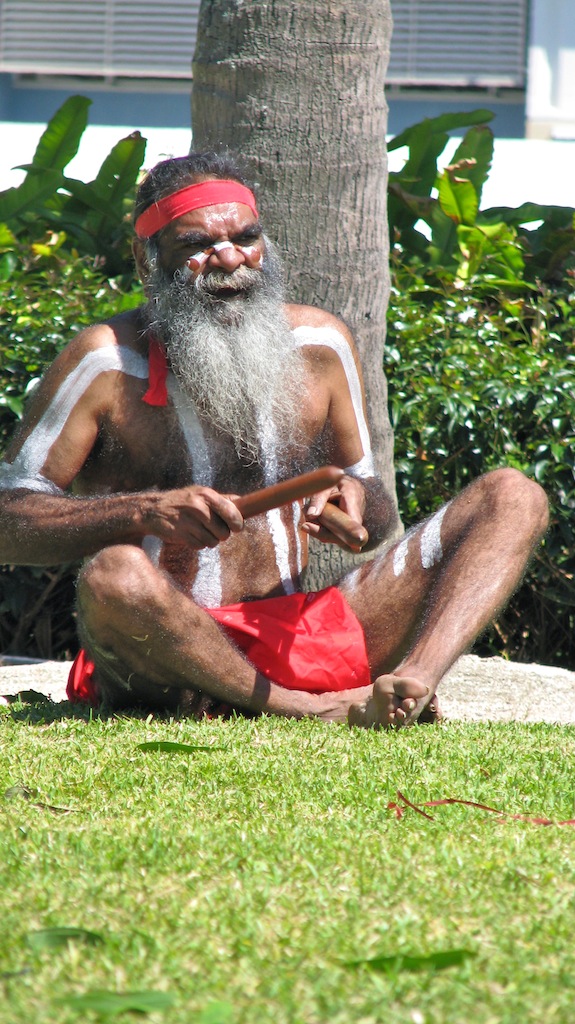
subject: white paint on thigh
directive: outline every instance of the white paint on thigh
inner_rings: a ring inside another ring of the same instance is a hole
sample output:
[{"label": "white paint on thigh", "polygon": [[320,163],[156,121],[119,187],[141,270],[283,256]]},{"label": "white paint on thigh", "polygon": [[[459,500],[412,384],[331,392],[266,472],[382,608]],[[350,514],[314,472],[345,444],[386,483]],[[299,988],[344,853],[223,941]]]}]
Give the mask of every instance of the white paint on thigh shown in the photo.
[{"label": "white paint on thigh", "polygon": [[162,548],[163,545],[161,539],[153,535],[145,535],[142,540],[142,549],[156,569],[159,565]]},{"label": "white paint on thigh", "polygon": [[421,561],[423,569],[428,569],[442,560],[443,556],[443,550],[441,540],[441,525],[448,506],[449,505],[445,505],[432,517],[422,530],[420,541]]},{"label": "white paint on thigh", "polygon": [[296,500],[292,504],[294,532],[296,544],[297,573],[300,578],[303,571],[302,548],[299,530],[301,515],[301,506]]},{"label": "white paint on thigh", "polygon": [[85,356],[63,381],[44,413],[28,437],[11,465],[5,463],[2,476],[4,487],[24,486],[23,481],[28,481],[25,486],[29,486],[34,478],[37,482],[36,490],[47,490],[42,471],[52,447],[59,437],[70,415],[80,399],[100,374],[109,371],[119,371],[131,376],[146,379],[148,375],[148,363],[144,358],[125,346],[108,346],[93,350]]},{"label": "white paint on thigh", "polygon": [[408,533],[397,546],[393,555],[393,571],[395,576],[398,577],[405,571],[409,542],[409,535]]},{"label": "white paint on thigh", "polygon": [[[214,478],[214,470],[208,443],[195,408],[190,399],[184,395],[177,383],[173,374],[169,372],[167,384],[188,450],[192,464],[194,483],[209,487],[213,486]],[[222,603],[222,583],[220,550],[219,545],[214,548],[203,548],[198,551],[198,567],[191,590],[191,595],[196,604],[202,607],[219,607]]]},{"label": "white paint on thigh", "polygon": [[357,462],[351,466],[344,468],[346,474],[360,479],[372,477],[375,475],[375,469],[373,457],[371,451],[365,455]]}]

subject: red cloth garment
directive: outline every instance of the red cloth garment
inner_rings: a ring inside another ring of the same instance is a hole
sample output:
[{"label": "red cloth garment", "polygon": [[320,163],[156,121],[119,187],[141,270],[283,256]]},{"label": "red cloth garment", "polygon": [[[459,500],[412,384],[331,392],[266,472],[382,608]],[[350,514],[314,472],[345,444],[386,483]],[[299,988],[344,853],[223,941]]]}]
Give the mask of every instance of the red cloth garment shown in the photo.
[{"label": "red cloth garment", "polygon": [[[319,592],[307,594],[302,593],[247,602],[206,610],[221,626],[230,640],[237,645],[251,663],[268,679],[285,688],[317,693],[340,691],[369,685],[371,681],[364,634],[358,619],[339,590],[334,586]],[[98,695],[92,679],[94,666],[82,650],[71,669],[67,690],[68,700],[98,703]]]},{"label": "red cloth garment", "polygon": [[243,652],[250,662],[267,678],[285,688],[320,693],[354,688],[370,684],[371,680],[364,635],[359,621],[338,588],[331,587],[316,593],[299,593],[283,597],[269,598],[206,610],[221,625],[228,636]]},{"label": "red cloth garment", "polygon": [[86,703],[96,706],[99,702],[99,693],[97,685],[93,677],[96,665],[87,656],[85,651],[81,648],[73,663],[68,678],[66,693],[67,699],[75,703]]},{"label": "red cloth garment", "polygon": [[149,342],[148,364],[149,376],[148,389],[141,399],[148,404],[155,406],[166,406],[168,397],[166,384],[168,371],[167,357],[164,347],[155,337]]}]

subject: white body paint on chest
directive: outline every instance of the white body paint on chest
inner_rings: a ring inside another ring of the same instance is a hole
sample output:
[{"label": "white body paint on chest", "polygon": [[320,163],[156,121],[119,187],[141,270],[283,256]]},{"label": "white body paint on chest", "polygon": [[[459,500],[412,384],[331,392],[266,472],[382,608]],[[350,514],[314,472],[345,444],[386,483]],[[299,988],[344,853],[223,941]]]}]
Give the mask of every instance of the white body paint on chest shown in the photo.
[{"label": "white body paint on chest", "polygon": [[12,464],[4,463],[0,468],[0,486],[7,488],[26,487],[30,489],[50,493],[61,493],[57,487],[41,474],[52,447],[59,437],[77,403],[100,374],[109,371],[119,371],[131,376],[146,379],[148,375],[148,363],[144,358],[125,346],[113,347],[94,349],[86,355],[61,384],[43,415],[24,443]]},{"label": "white body paint on chest", "polygon": [[[282,519],[281,510],[277,508],[266,512],[266,518],[274,546],[275,558],[283,590],[287,594],[295,593],[296,589],[289,562],[289,540],[286,528]],[[277,458],[278,442],[276,427],[269,418],[260,420],[259,428],[260,432],[260,442],[264,458],[264,482],[266,486],[276,483],[278,479],[278,462]],[[300,505],[295,501],[292,506],[294,533],[296,539],[297,575],[301,577],[302,567],[301,544],[298,531],[300,512]]]},{"label": "white body paint on chest", "polygon": [[374,468],[369,431],[363,410],[362,393],[361,385],[355,362],[350,348],[344,337],[335,328],[327,327],[319,327],[301,326],[293,330],[294,337],[298,346],[313,345],[322,345],[330,348],[337,353],[345,373],[363,452],[362,458],[352,466],[345,470],[352,475],[365,477],[374,475]]},{"label": "white body paint on chest", "polygon": [[[214,468],[208,443],[195,408],[189,398],[183,394],[172,373],[168,373],[167,385],[192,462],[194,483],[203,486],[212,487],[214,482]],[[191,595],[196,604],[205,608],[220,607],[222,603],[222,580],[220,551],[218,546],[214,548],[203,548],[198,551],[198,567],[191,591]]]}]

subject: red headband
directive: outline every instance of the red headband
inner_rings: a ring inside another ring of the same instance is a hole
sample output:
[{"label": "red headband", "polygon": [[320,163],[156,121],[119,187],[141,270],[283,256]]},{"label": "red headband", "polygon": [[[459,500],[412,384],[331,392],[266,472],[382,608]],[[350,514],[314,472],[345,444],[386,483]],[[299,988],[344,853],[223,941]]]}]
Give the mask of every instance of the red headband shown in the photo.
[{"label": "red headband", "polygon": [[148,238],[177,218],[195,209],[225,203],[241,203],[249,206],[255,216],[258,216],[255,199],[250,189],[235,180],[212,179],[208,181],[192,184],[152,204],[139,216],[135,223],[136,234],[141,238]]}]

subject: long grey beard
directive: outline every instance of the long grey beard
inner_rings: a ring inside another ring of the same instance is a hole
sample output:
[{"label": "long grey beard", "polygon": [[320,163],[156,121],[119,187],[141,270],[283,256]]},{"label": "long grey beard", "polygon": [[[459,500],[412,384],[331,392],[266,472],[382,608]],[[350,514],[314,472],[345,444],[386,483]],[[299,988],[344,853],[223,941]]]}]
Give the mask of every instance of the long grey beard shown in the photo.
[{"label": "long grey beard", "polygon": [[[265,463],[276,462],[278,470],[284,459],[278,458],[279,451],[291,452],[288,461],[298,460],[299,415],[303,385],[303,362],[284,314],[280,271],[267,249],[263,272],[241,267],[231,275],[214,272],[193,282],[187,270],[177,272],[173,280],[158,268],[153,269],[150,280],[149,327],[166,346],[170,365],[184,392],[194,403],[202,419],[231,439],[237,455],[244,461]],[[218,297],[216,289],[223,286],[250,290],[243,298],[228,300]]]}]

